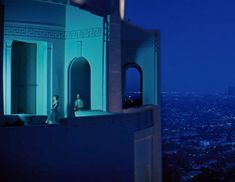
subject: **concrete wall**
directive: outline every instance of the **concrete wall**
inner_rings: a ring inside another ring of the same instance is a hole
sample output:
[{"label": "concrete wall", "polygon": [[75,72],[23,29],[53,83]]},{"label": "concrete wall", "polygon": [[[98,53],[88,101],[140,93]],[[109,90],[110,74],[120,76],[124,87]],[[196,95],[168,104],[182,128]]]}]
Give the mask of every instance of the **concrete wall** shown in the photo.
[{"label": "concrete wall", "polygon": [[[130,63],[135,63],[140,65],[143,71],[144,93],[144,104],[158,104],[159,84],[158,60],[159,53],[156,47],[156,34],[147,32],[128,25],[121,25],[121,20],[114,16],[110,18],[110,45],[109,64],[106,66],[103,30],[103,18],[91,14],[71,6],[51,5],[44,3],[25,1],[23,7],[18,3],[11,6],[14,1],[6,1],[6,15],[4,32],[4,78],[4,84],[10,83],[11,77],[7,74],[11,61],[11,48],[13,40],[17,40],[37,44],[44,52],[40,59],[42,63],[40,69],[46,84],[42,89],[46,95],[40,95],[41,105],[45,106],[43,111],[45,115],[51,104],[51,95],[56,94],[60,95],[61,114],[66,115],[68,92],[67,86],[68,82],[67,73],[69,64],[73,58],[82,56],[89,61],[91,68],[91,79],[92,85],[91,92],[91,109],[106,110],[106,72],[109,77],[107,85],[108,99],[107,110],[117,112],[121,111],[122,93],[122,85],[121,78],[123,65]],[[142,175],[136,179],[147,179],[161,181],[161,162],[160,157],[161,153],[160,126],[159,114],[143,111],[132,114],[123,114],[108,116],[77,118],[63,121],[63,125],[59,125],[32,127],[0,128],[0,179],[6,179],[24,181],[37,177],[38,181],[51,178],[55,180],[70,180],[76,178],[82,181],[116,181],[126,181],[130,182],[134,180],[133,168],[134,160],[134,131],[147,129],[138,136],[137,140],[151,135],[152,139],[142,143],[135,142],[136,161],[141,165],[140,169],[147,172],[135,172]],[[4,87],[4,105],[9,98],[9,87]],[[153,164],[148,169],[144,167],[152,158]],[[140,156],[142,149],[145,153],[145,157]]]},{"label": "concrete wall", "polygon": [[[160,49],[159,51],[160,43],[160,35],[159,31],[147,31],[140,28],[127,23],[122,22],[122,60],[123,84],[124,82],[125,68],[127,65],[134,64],[138,65],[142,71],[142,87],[143,105],[147,105],[152,104],[156,107],[160,108],[160,90],[159,85],[160,77]],[[161,128],[160,113],[160,109],[155,109],[153,114],[154,120],[153,127],[143,130],[141,130],[135,133],[135,153],[136,151],[135,162],[136,167],[135,174],[135,181],[154,181],[162,182],[162,165],[161,142]]]},{"label": "concrete wall", "polygon": [[135,182],[140,182],[144,181],[149,182],[162,182],[162,158],[161,129],[160,110],[160,106],[143,106],[145,107],[134,108],[130,108],[123,112],[131,113],[132,116],[138,117],[134,119],[136,121],[135,130],[134,151],[135,149]]},{"label": "concrete wall", "polygon": [[57,26],[64,26],[65,22],[65,7],[60,5],[53,4],[47,3],[43,3],[35,1],[31,1],[25,0],[27,1],[9,0],[3,0],[3,4],[5,5],[5,21],[24,22],[22,23],[26,22],[36,24],[50,25]]},{"label": "concrete wall", "polygon": [[144,181],[149,182],[153,181],[152,174],[154,172],[153,169],[153,163],[152,159],[153,153],[153,144],[152,146],[153,141],[152,128],[153,127],[142,130],[141,130],[135,133],[135,182],[140,182]]},{"label": "concrete wall", "polygon": [[118,124],[118,122],[114,123],[109,119],[102,117],[96,118],[76,118],[75,120],[65,121],[65,123],[60,125],[48,126],[4,128],[0,128],[0,181],[70,181],[95,182],[93,181],[108,182],[133,182],[134,160],[133,156],[134,152],[133,143],[133,132],[131,127],[126,127],[123,125]]},{"label": "concrete wall", "polygon": [[118,182],[146,181],[150,182],[161,181],[161,139],[159,129],[161,121],[157,120],[159,108],[155,107],[147,107],[131,113],[121,114],[113,114],[65,119],[61,120],[59,125],[50,125],[7,127],[0,127],[0,181],[49,181],[49,179],[53,181],[59,180],[62,181],[98,181],[107,182],[111,181]]},{"label": "concrete wall", "polygon": [[[60,96],[60,104],[61,116],[67,116],[68,98],[68,68],[70,63],[74,58],[83,56],[84,58],[88,60],[91,67],[91,109],[98,110],[105,110],[106,103],[104,103],[106,99],[106,86],[104,82],[106,78],[105,71],[104,72],[106,61],[103,55],[104,48],[103,45],[103,18],[82,10],[76,7],[70,6],[65,6],[47,3],[28,1],[21,3],[15,0],[5,2],[6,13],[5,14],[5,25],[4,48],[5,84],[10,83],[10,66],[12,41],[17,40],[32,43],[45,44],[47,50],[41,51],[44,53],[43,58],[46,63],[41,65],[44,75],[42,78],[46,84],[44,87],[44,95],[40,95],[40,99],[37,99],[38,103],[42,106],[42,98],[45,100],[43,108],[48,108],[36,114],[46,114],[51,105],[51,98],[54,93]],[[11,92],[10,86],[6,86],[4,92],[5,104],[5,114],[10,114]]]},{"label": "concrete wall", "polygon": [[10,75],[12,43],[15,40],[30,43],[37,43],[38,51],[37,59],[40,59],[38,66],[37,64],[39,74],[37,76],[37,80],[45,85],[40,85],[40,93],[37,97],[38,108],[43,108],[39,110],[37,108],[37,114],[42,114],[46,115],[51,106],[51,98],[53,94],[58,94],[61,99],[61,108],[63,108],[64,85],[62,84],[64,80],[64,41],[65,37],[64,33],[65,13],[65,6],[53,5],[47,3],[43,3],[30,1],[25,1],[23,4],[13,0],[4,2],[5,9],[4,28],[4,93],[4,114],[10,114],[11,102],[11,88],[9,84],[11,79]]},{"label": "concrete wall", "polygon": [[[4,78],[5,85],[11,81],[10,72],[11,58],[12,42],[15,40],[31,43],[35,43],[38,45],[38,49],[42,49],[40,56],[44,63],[37,66],[39,72],[45,74],[42,76],[38,75],[38,78],[42,80],[46,83],[44,87],[39,87],[43,90],[37,93],[45,93],[37,96],[38,107],[44,108],[44,111],[37,111],[37,114],[47,114],[51,106],[51,98],[54,93],[60,96],[60,109],[61,116],[67,116],[68,98],[68,68],[71,61],[77,57],[83,57],[88,60],[91,68],[91,109],[98,110],[105,110],[106,106],[105,99],[106,101],[106,87],[105,83],[106,77],[106,70],[105,72],[106,61],[103,55],[104,54],[103,39],[103,18],[82,10],[76,7],[70,6],[65,6],[47,3],[28,1],[21,3],[14,0],[12,1],[5,1],[5,7],[6,11],[5,16],[4,53]],[[4,114],[10,114],[11,92],[10,86],[5,86],[4,93]]]},{"label": "concrete wall", "polygon": [[[65,91],[64,98],[66,104],[68,99],[68,71],[69,65],[74,58],[84,57],[89,63],[91,68],[91,109],[96,110],[104,110],[105,106],[104,100],[105,95],[102,93],[106,93],[104,81],[106,77],[106,73],[104,69],[106,62],[103,56],[103,18],[82,10],[76,7],[70,6],[66,6],[66,29],[67,35],[65,43],[65,61],[64,74],[65,80],[64,85]],[[66,111],[67,107],[65,104],[64,110]]]},{"label": "concrete wall", "polygon": [[142,70],[143,76],[143,81],[142,79],[143,87],[143,105],[152,104],[159,104],[159,60],[159,35],[158,31],[146,31],[138,27],[126,23],[122,23],[122,57],[123,73],[124,71],[125,65],[131,64],[135,64],[139,65]]},{"label": "concrete wall", "polygon": [[109,23],[110,30],[109,31],[110,35],[109,35],[108,56],[107,75],[108,73],[107,86],[107,107],[109,112],[121,112],[122,110],[122,64],[122,59],[121,54],[122,50],[121,41],[122,37],[121,32],[121,21],[118,12],[116,12],[116,13],[110,16]]}]

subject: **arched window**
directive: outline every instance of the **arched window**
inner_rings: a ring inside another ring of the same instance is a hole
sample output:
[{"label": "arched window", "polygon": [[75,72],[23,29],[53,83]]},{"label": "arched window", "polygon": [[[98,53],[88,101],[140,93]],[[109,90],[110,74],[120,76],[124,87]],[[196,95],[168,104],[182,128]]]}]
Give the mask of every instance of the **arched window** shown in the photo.
[{"label": "arched window", "polygon": [[127,65],[124,70],[124,78],[123,103],[123,108],[136,107],[141,106],[142,104],[142,71],[140,67],[136,64],[130,64],[132,65]]},{"label": "arched window", "polygon": [[68,111],[69,109],[69,114],[70,116],[73,111],[74,103],[75,98],[76,100],[76,95],[79,94],[83,100],[84,102],[84,110],[88,110],[90,109],[91,95],[91,78],[90,65],[88,61],[83,57],[79,57],[81,58],[74,58],[71,62],[69,66],[68,73],[68,81],[69,85],[68,89],[68,96],[69,106]]}]

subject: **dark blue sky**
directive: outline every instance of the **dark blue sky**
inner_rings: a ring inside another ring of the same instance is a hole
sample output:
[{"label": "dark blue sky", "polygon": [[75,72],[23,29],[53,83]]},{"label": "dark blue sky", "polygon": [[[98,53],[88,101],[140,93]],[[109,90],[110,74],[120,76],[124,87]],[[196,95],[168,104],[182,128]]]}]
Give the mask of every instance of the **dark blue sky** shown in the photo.
[{"label": "dark blue sky", "polygon": [[[141,92],[141,84],[140,79],[141,81],[141,75],[139,71],[139,70],[134,67],[131,67],[127,69],[126,72],[125,79],[126,77],[125,90],[126,93],[125,94],[136,92]],[[134,77],[135,79],[132,78]]]},{"label": "dark blue sky", "polygon": [[198,92],[206,93],[211,92],[218,92],[222,93],[226,91],[228,85],[235,85],[235,0],[229,0],[224,1],[220,0],[135,0],[129,0],[127,6],[126,16],[131,22],[136,23],[147,28],[156,29],[160,29],[161,33],[161,78],[162,91]]}]

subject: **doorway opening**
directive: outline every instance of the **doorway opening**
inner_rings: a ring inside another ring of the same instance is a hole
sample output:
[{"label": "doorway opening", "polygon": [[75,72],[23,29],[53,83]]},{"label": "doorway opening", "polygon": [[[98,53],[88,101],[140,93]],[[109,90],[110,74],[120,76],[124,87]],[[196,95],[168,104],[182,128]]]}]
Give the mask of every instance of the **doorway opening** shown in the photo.
[{"label": "doorway opening", "polygon": [[68,73],[68,81],[69,85],[68,89],[68,102],[69,100],[68,107],[68,112],[71,117],[73,114],[74,100],[75,102],[76,96],[78,93],[84,102],[84,105],[83,110],[90,110],[91,108],[91,71],[89,62],[83,57],[78,57],[80,58],[74,58],[71,62],[69,66]]},{"label": "doorway opening", "polygon": [[12,51],[11,74],[11,91],[12,89],[11,96],[11,114],[18,114],[23,113],[32,114],[36,114],[36,92],[37,88],[36,71],[36,64],[37,44],[33,43],[28,43],[17,41],[13,41],[12,46]]},{"label": "doorway opening", "polygon": [[123,101],[123,108],[137,107],[142,105],[142,70],[139,65],[135,64],[129,64],[131,65],[127,65],[124,70],[124,82]]},{"label": "doorway opening", "polygon": [[47,65],[47,42],[38,42],[28,41],[14,40],[7,42],[9,46],[3,47],[6,53],[4,57],[4,71],[3,69],[4,77],[4,114],[10,115],[13,114],[19,114],[42,115],[47,115]]}]

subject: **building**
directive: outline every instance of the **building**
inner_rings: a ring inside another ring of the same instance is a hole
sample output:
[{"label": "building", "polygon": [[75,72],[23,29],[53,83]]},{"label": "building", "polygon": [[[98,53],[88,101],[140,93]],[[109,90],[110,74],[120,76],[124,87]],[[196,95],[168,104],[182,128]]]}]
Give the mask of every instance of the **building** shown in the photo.
[{"label": "building", "polygon": [[[91,0],[4,0],[1,4],[1,51],[3,75],[0,92],[4,95],[0,99],[1,109],[0,148],[1,159],[0,170],[4,172],[0,179],[15,180],[21,178],[25,181],[35,180],[44,181],[50,178],[55,180],[106,181],[161,181],[161,134],[159,96],[159,30],[144,30],[125,21],[125,0],[101,0],[97,1]],[[131,67],[140,69],[141,95],[141,107],[135,108],[123,109],[123,94],[125,90],[125,71]],[[56,125],[46,126],[43,123],[52,104],[51,98],[55,94],[60,95],[60,124]],[[80,93],[85,103],[85,110],[81,113],[81,117],[72,117],[74,100],[77,93]],[[19,127],[9,127],[9,124],[19,121],[27,121],[30,125]]]}]

